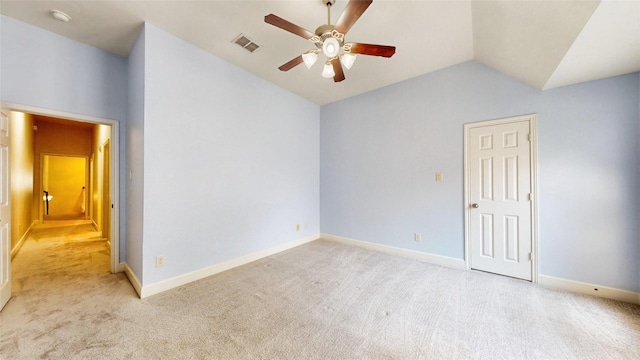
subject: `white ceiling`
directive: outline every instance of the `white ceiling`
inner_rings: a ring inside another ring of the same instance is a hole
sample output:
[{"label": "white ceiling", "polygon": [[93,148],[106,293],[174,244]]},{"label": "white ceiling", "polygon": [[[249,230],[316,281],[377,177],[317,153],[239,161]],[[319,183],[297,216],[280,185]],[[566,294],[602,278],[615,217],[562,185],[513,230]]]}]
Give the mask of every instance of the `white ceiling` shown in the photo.
[{"label": "white ceiling", "polygon": [[[344,38],[348,41],[396,46],[396,53],[391,59],[359,55],[353,68],[345,71],[346,80],[340,83],[321,77],[321,60],[309,70],[302,64],[287,72],[280,72],[277,67],[314,47],[309,41],[263,22],[264,16],[273,13],[312,32],[327,21],[327,10],[320,0],[196,1],[12,1],[0,0],[0,12],[5,15],[122,56],[127,56],[144,22],[150,23],[260,77],[318,104],[326,104],[463,62],[474,59],[541,90],[633,72],[640,71],[640,0],[602,1],[573,0],[567,1],[510,0],[488,1],[375,0]],[[231,41],[241,32],[262,47],[252,54]],[[52,8],[64,11],[72,17],[72,22],[63,23],[52,18],[49,13]],[[332,24],[339,17],[348,0],[338,0],[331,13]]]}]

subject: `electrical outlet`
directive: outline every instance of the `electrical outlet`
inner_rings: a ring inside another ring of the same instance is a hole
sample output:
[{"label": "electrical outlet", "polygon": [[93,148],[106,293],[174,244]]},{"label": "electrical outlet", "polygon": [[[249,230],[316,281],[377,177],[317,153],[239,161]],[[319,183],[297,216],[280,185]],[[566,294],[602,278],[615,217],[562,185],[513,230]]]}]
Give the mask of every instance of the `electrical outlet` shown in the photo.
[{"label": "electrical outlet", "polygon": [[156,266],[157,268],[162,267],[165,265],[165,256],[160,255],[156,257]]},{"label": "electrical outlet", "polygon": [[422,241],[421,237],[421,233],[415,233],[414,235],[414,239],[416,242],[420,242]]},{"label": "electrical outlet", "polygon": [[296,231],[300,231],[300,224],[296,224]]}]

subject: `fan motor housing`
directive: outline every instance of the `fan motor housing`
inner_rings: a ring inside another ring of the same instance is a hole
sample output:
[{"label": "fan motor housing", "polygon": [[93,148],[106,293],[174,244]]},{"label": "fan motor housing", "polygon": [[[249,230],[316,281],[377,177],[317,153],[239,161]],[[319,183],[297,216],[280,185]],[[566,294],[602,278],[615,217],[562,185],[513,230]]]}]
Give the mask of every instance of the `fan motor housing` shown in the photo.
[{"label": "fan motor housing", "polygon": [[315,34],[324,40],[332,36],[332,31],[334,30],[334,26],[332,25],[321,25],[316,29]]},{"label": "fan motor housing", "polygon": [[[321,40],[321,42],[316,42],[316,46],[319,48],[322,48],[322,45],[326,39],[331,38],[333,37],[332,33],[333,33],[335,27],[332,25],[321,25],[316,29],[315,33]],[[341,47],[342,47],[344,43],[344,39],[342,38],[336,38],[336,39]]]}]

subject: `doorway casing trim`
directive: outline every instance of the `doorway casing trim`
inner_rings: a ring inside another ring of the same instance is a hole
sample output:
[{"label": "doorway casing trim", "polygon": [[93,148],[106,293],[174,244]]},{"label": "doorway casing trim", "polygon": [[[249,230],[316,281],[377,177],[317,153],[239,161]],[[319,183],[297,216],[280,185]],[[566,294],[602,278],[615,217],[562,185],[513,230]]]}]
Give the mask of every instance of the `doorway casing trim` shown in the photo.
[{"label": "doorway casing trim", "polygon": [[120,220],[119,216],[120,202],[120,169],[119,156],[120,150],[119,127],[119,121],[117,120],[98,117],[42,108],[26,105],[7,102],[2,102],[2,107],[14,111],[38,115],[61,118],[73,121],[107,125],[111,126],[111,162],[112,160],[111,187],[112,201],[113,207],[111,211],[112,220],[111,225],[111,233],[112,237],[111,246],[111,260],[110,268],[112,273],[116,273],[124,271],[124,264],[120,262],[120,231]]},{"label": "doorway casing trim", "polygon": [[531,283],[538,283],[538,192],[537,149],[537,114],[529,114],[518,116],[477,122],[464,124],[464,193],[464,212],[465,266],[467,270],[471,270],[470,255],[470,179],[470,168],[468,151],[469,133],[472,128],[528,121],[529,125],[529,142],[531,159],[530,164],[530,169],[531,193],[530,197],[531,211],[531,247],[532,251],[531,255],[532,273]]}]

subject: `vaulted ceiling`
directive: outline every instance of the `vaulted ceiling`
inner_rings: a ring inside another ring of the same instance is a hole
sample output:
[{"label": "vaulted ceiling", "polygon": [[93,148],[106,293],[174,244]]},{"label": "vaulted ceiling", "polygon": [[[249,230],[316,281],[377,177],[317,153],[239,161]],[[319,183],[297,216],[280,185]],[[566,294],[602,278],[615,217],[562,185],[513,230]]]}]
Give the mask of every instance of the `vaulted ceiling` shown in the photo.
[{"label": "vaulted ceiling", "polygon": [[[199,1],[10,1],[0,0],[0,10],[2,14],[122,56],[127,56],[145,21],[262,78],[318,104],[326,104],[470,60],[477,60],[535,88],[543,90],[618,75],[640,71],[640,0],[602,1],[575,0],[567,1],[509,0],[487,1],[375,0],[346,35],[346,41],[396,46],[396,53],[391,59],[360,55],[352,69],[345,70],[346,80],[339,83],[321,77],[322,65],[320,60],[309,70],[302,64],[287,72],[278,71],[278,66],[315,47],[311,42],[264,22],[264,16],[273,13],[312,32],[327,21],[327,10],[321,0]],[[241,33],[262,47],[251,53],[232,42]],[[73,21],[65,23],[52,19],[50,9],[58,9],[70,15]],[[331,10],[332,24],[338,19],[348,0],[338,0]]]}]

